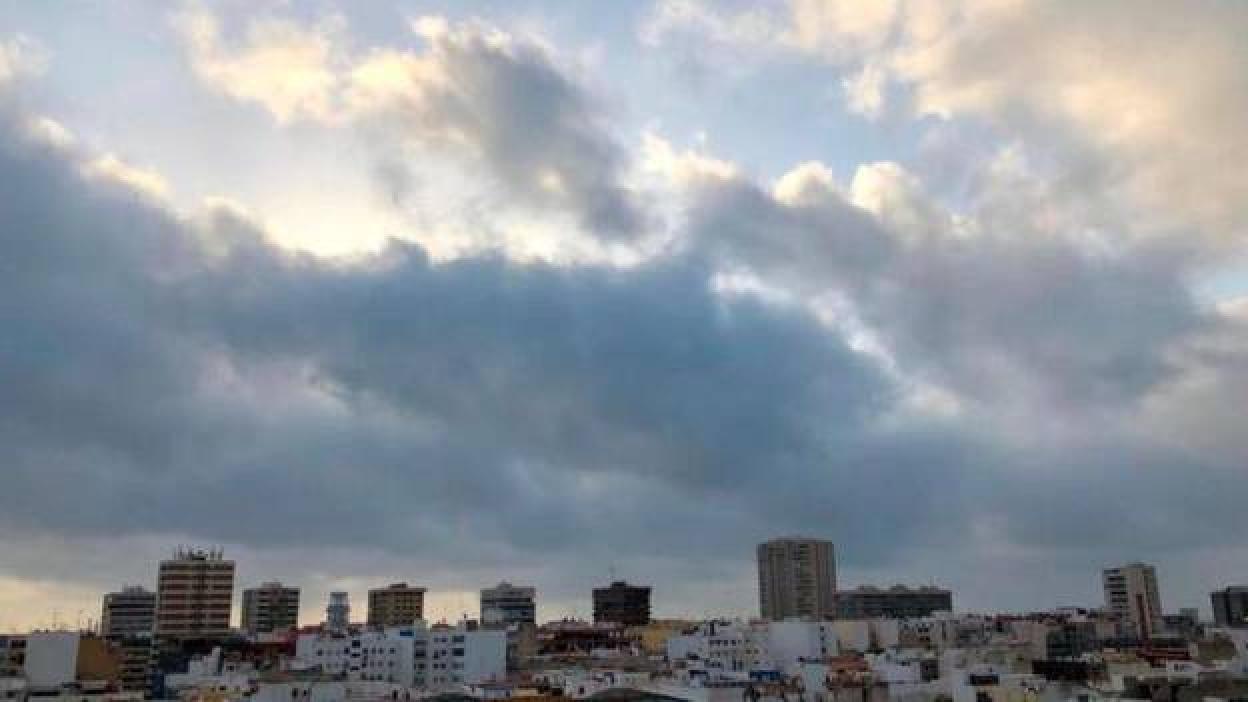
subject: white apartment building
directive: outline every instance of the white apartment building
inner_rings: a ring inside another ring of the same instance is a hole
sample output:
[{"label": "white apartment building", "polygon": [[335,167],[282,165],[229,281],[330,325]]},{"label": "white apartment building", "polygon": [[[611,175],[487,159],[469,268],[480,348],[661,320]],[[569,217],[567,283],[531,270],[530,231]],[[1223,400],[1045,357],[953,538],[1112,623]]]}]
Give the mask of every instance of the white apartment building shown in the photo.
[{"label": "white apartment building", "polygon": [[241,699],[250,692],[257,676],[254,664],[222,660],[222,653],[220,647],[214,647],[209,654],[196,657],[189,661],[186,673],[170,673],[165,676],[165,688],[168,698],[187,699],[210,699],[215,697],[225,699]]},{"label": "white apartment building", "polygon": [[397,700],[405,702],[415,699],[410,689],[393,683],[376,682],[327,680],[316,679],[275,682],[262,681],[256,685],[255,692],[247,698],[252,702],[291,702],[295,699],[299,702],[376,702],[380,700]]},{"label": "white apartment building", "polygon": [[797,675],[800,661],[820,660],[839,654],[840,648],[835,626],[832,621],[813,621],[802,619],[788,619],[768,623],[768,651],[776,669],[788,675]]},{"label": "white apartment building", "polygon": [[673,636],[667,640],[667,659],[672,662],[699,660],[709,672],[752,672],[774,669],[768,646],[768,622],[752,622],[748,624],[718,620],[704,622],[692,633]]},{"label": "white apartment building", "polygon": [[506,677],[507,632],[502,630],[470,629],[462,624],[456,627],[438,626],[425,630],[423,638],[427,668],[423,666],[420,658],[421,644],[419,639],[416,646],[416,685],[435,689],[464,684],[474,684],[501,680]]},{"label": "white apartment building", "polygon": [[942,650],[964,646],[975,646],[987,643],[991,638],[992,623],[988,618],[973,614],[957,614],[946,612],[940,612],[928,617],[900,620],[892,620],[898,627],[898,637],[900,645]]},{"label": "white apartment building", "polygon": [[755,621],[745,624],[739,622],[711,621],[703,623],[693,633],[670,637],[667,643],[668,660],[672,662],[697,660],[711,673],[744,673],[772,671],[795,675],[800,662],[818,660],[838,655],[840,651],[836,622],[825,622],[794,618],[780,621]]},{"label": "white apartment building", "polygon": [[319,632],[300,635],[296,642],[296,656],[303,665],[320,668],[326,674],[343,676],[348,680],[394,683],[402,686],[440,689],[504,679],[506,672],[506,632],[501,630],[472,629],[464,625],[429,627],[419,621],[415,626],[353,632]]},{"label": "white apartment building", "polygon": [[368,630],[351,632],[329,631],[300,634],[296,640],[296,658],[305,666],[318,667],[325,675],[342,676],[351,681],[373,681],[394,683],[407,687],[414,686],[415,638],[410,632],[403,636],[404,629]]},{"label": "white apartment building", "polygon": [[77,632],[55,631],[37,632],[26,635],[26,648],[24,674],[30,687],[58,687],[75,682],[78,658],[80,636]]}]

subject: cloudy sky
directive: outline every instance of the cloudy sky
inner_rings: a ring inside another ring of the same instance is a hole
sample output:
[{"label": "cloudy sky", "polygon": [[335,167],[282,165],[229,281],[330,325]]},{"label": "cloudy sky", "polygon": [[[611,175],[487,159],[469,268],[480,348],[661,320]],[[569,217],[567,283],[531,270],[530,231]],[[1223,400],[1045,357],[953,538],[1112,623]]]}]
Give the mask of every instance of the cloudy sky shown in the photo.
[{"label": "cloudy sky", "polygon": [[1100,602],[1099,569],[1138,558],[1158,565],[1165,610],[1207,604],[1207,591],[1248,577],[1248,47],[1248,4],[1236,2],[827,1],[467,2],[0,2],[0,631],[98,617],[99,594],[125,583],[154,584],[155,563],[178,544],[220,545],[239,562],[239,586],[279,578],[304,587],[304,622],[320,621],[326,592],[404,580],[428,586],[434,618],[476,614],[475,590],[503,579],[538,585],[542,618],[589,614],[588,589],[612,576],[653,584],[658,615],[746,615],[756,610],[753,544],[793,532],[834,540],[842,584],[935,582],[954,589],[959,610],[1020,610]]}]

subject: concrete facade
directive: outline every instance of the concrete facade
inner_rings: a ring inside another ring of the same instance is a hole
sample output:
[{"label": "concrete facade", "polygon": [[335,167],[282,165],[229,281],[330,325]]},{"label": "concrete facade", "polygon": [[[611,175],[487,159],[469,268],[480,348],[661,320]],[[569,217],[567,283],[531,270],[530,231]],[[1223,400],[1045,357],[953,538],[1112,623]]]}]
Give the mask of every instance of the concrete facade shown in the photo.
[{"label": "concrete facade", "polygon": [[383,628],[412,626],[423,619],[423,605],[426,588],[410,586],[406,583],[396,583],[383,588],[373,589],[368,592],[368,610],[367,621],[370,626]]},{"label": "concrete facade", "polygon": [[1248,586],[1231,586],[1211,593],[1211,603],[1215,624],[1220,627],[1241,628],[1248,628]]},{"label": "concrete facade", "polygon": [[1121,567],[1104,570],[1102,575],[1106,606],[1108,610],[1119,616],[1127,635],[1141,641],[1162,635],[1163,629],[1162,610],[1155,568],[1145,563],[1132,563]]},{"label": "concrete facade", "polygon": [[937,612],[949,612],[953,610],[952,591],[930,586],[910,587],[896,585],[886,589],[868,586],[838,591],[836,597],[837,619],[895,618],[899,619],[929,616]]},{"label": "concrete facade", "polygon": [[592,592],[594,623],[616,623],[626,627],[647,625],[650,621],[651,601],[651,588],[647,586],[635,586],[623,581],[616,581],[606,587],[596,588]]},{"label": "concrete facade", "polygon": [[119,638],[140,635],[150,635],[155,629],[157,594],[139,586],[126,586],[120,591],[104,594],[99,633],[108,638]]},{"label": "concrete facade", "polygon": [[299,588],[286,586],[279,582],[269,582],[258,587],[246,589],[243,594],[242,613],[242,628],[250,634],[282,632],[295,628],[298,622],[300,595]]},{"label": "concrete facade", "polygon": [[489,626],[503,626],[515,624],[536,624],[536,588],[529,586],[515,586],[505,581],[494,587],[482,589],[480,593],[480,619],[483,624]]},{"label": "concrete facade", "polygon": [[156,634],[161,640],[215,638],[229,634],[234,582],[235,565],[233,561],[225,560],[220,551],[178,549],[173,559],[162,561],[159,568],[157,597]]},{"label": "concrete facade", "polygon": [[796,537],[776,539],[759,545],[757,549],[760,613],[764,619],[781,620],[793,617],[802,617],[821,620],[835,617],[836,578],[834,545],[829,541]]}]

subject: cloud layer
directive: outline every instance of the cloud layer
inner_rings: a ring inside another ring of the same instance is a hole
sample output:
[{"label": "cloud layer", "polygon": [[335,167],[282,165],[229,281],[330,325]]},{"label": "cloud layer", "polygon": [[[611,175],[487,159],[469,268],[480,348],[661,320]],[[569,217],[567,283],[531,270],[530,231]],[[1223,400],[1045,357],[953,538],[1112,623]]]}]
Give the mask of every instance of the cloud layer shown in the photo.
[{"label": "cloud layer", "polygon": [[[717,47],[779,31],[751,57],[765,64],[779,52],[808,56],[833,86],[870,68],[847,109],[873,104],[883,120],[895,93],[870,96],[872,84],[890,85],[918,114],[937,113],[914,160],[861,162],[846,179],[815,156],[769,179],[706,147],[685,148],[652,129],[637,154],[613,133],[611,116],[552,42],[478,21],[415,20],[416,49],[361,45],[345,18],[246,17],[237,25],[196,10],[174,20],[201,89],[267,115],[277,130],[362,134],[392,156],[378,172],[400,200],[422,158],[453,160],[457,175],[491,182],[491,202],[634,254],[626,261],[532,260],[502,247],[444,258],[399,239],[373,254],[323,259],[277,246],[259,219],[219,202],[191,211],[171,203],[169,179],[74,138],[0,87],[0,387],[5,577],[18,589],[51,576],[73,580],[72,564],[112,537],[133,550],[101,571],[143,568],[155,544],[182,539],[226,543],[285,577],[319,590],[399,577],[459,592],[502,578],[533,580],[561,614],[609,567],[659,586],[659,612],[751,611],[750,547],[758,540],[796,531],[832,537],[849,575],[948,583],[966,607],[1040,607],[1094,594],[1101,566],[1138,557],[1185,565],[1164,575],[1177,606],[1216,586],[1244,528],[1248,451],[1237,413],[1248,379],[1248,318],[1242,300],[1204,301],[1193,291],[1211,261],[1243,255],[1241,178],[1209,144],[1235,152],[1242,137],[1222,110],[1245,99],[1243,62],[1227,62],[1224,27],[1244,24],[1219,6],[1179,26],[1193,44],[1154,85],[1137,79],[1148,67],[1104,71],[1093,83],[1087,61],[1128,62],[1152,21],[1100,36],[1101,9],[1058,12],[1026,3],[971,4],[949,15],[884,4],[868,17],[847,6],[796,1],[786,12],[715,13],[696,3],[660,3],[641,31],[654,48],[692,26]],[[1203,138],[1162,139],[1185,119],[1176,105],[1202,104]],[[1000,57],[1003,46],[1072,47]],[[11,73],[17,50],[0,50],[0,83]],[[991,143],[977,143],[979,124],[991,124]]]}]

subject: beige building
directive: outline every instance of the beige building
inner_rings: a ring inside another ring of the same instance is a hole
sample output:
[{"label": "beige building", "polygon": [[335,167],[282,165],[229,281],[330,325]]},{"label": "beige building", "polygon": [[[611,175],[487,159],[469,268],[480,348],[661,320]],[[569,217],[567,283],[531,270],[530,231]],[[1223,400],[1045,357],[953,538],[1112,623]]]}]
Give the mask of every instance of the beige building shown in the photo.
[{"label": "beige building", "polygon": [[123,653],[119,644],[97,636],[83,636],[79,638],[76,665],[76,678],[80,681],[105,681],[119,684],[122,680]]},{"label": "beige building", "polygon": [[820,620],[835,617],[835,600],[836,590],[834,545],[829,541],[807,538],[794,537],[776,539],[759,545],[757,549],[760,607],[760,613],[763,619],[776,620],[798,617]]},{"label": "beige building", "polygon": [[1107,609],[1121,619],[1125,634],[1143,641],[1163,634],[1162,610],[1155,568],[1151,565],[1136,562],[1103,571],[1103,585]]},{"label": "beige building", "polygon": [[158,638],[165,640],[178,640],[221,637],[229,633],[235,569],[234,561],[225,560],[219,550],[199,550],[178,548],[173,559],[160,562],[157,593],[156,632]]},{"label": "beige building", "polygon": [[637,642],[643,653],[647,655],[662,655],[666,653],[668,639],[674,636],[678,636],[696,628],[699,623],[689,620],[667,619],[652,620],[648,625],[628,627],[625,632],[626,637]]},{"label": "beige building", "polygon": [[423,618],[423,603],[425,588],[410,586],[406,583],[396,583],[383,588],[369,590],[367,624],[373,627],[390,627],[411,626]]}]

